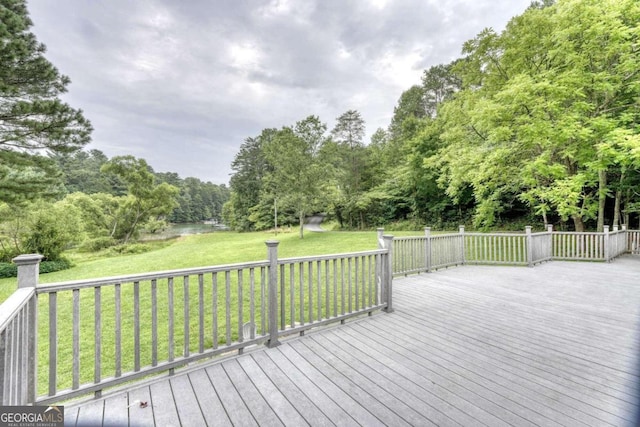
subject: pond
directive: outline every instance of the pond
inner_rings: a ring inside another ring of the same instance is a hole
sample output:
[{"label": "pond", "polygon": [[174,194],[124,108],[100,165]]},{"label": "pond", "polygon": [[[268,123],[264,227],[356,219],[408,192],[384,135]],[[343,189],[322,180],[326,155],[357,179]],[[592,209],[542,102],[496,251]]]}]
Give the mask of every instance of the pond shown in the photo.
[{"label": "pond", "polygon": [[140,240],[162,240],[180,236],[208,233],[219,231],[225,231],[229,229],[225,226],[220,224],[190,223],[181,223],[177,224],[172,224],[166,229],[160,232],[154,233],[153,234],[143,233]]}]

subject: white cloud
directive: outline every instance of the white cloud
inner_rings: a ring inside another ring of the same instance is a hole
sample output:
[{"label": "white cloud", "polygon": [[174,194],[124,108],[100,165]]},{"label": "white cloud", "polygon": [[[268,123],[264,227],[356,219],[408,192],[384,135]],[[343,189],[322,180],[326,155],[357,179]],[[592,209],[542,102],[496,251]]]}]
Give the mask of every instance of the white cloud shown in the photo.
[{"label": "white cloud", "polygon": [[388,125],[395,105],[402,91],[419,82],[422,69],[459,57],[461,44],[487,26],[502,29],[510,17],[525,10],[531,0],[320,0],[235,1],[231,0],[177,2],[170,0],[123,1],[31,0],[28,4],[39,40],[48,46],[47,57],[74,81],[64,99],[74,107],[82,108],[95,127],[91,148],[102,149],[107,155],[132,154],[143,157],[158,171],[172,171],[219,183],[228,181],[231,161],[244,139],[259,134],[263,128],[290,125],[314,113],[331,127],[338,116],[349,109],[358,109],[366,121],[368,134]]}]

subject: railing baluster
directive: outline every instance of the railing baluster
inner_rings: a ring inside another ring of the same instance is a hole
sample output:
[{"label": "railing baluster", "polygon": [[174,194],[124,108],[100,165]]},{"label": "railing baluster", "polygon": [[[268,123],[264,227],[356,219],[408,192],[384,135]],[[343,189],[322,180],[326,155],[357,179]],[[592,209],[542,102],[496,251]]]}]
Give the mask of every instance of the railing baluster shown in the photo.
[{"label": "railing baluster", "polygon": [[117,283],[114,287],[115,322],[115,378],[120,377],[122,372],[122,319],[121,296],[121,284]]},{"label": "railing baluster", "polygon": [[256,322],[255,315],[255,272],[254,268],[249,268],[250,288],[250,334],[249,338],[253,340],[255,337],[255,326]]},{"label": "railing baluster", "polygon": [[[238,323],[238,342],[244,342],[244,334],[243,327],[244,319],[243,314],[244,310],[243,303],[244,298],[243,297],[243,277],[244,271],[241,269],[237,269],[237,289],[238,311],[237,315]],[[242,353],[242,347],[239,352]]]},{"label": "railing baluster", "polygon": [[217,349],[219,340],[218,335],[218,306],[219,308],[218,299],[218,276],[217,272],[213,272],[212,275],[212,343],[213,349]]},{"label": "railing baluster", "polygon": [[[359,304],[360,300],[359,295],[360,289],[358,285],[359,285],[359,258],[355,256],[354,261],[355,272],[354,281],[354,287],[355,297],[354,306],[356,311],[359,310],[360,306]],[[412,266],[413,270],[414,266]],[[414,247],[415,249],[415,244]]]},{"label": "railing baluster", "polygon": [[325,271],[325,314],[326,318],[330,318],[330,277],[329,273],[330,269],[329,261],[325,259],[324,263]]},{"label": "railing baluster", "polygon": [[227,346],[231,345],[231,294],[231,290],[230,271],[225,271],[225,298],[226,330],[225,328],[226,344]]},{"label": "railing baluster", "polygon": [[[98,384],[101,380],[101,359],[102,337],[102,324],[101,315],[102,311],[101,302],[101,287],[97,285],[94,289],[94,314],[95,336],[94,345],[95,349],[94,358],[94,383]],[[96,397],[100,397],[100,392],[96,392]]]},{"label": "railing baluster", "polygon": [[313,264],[310,260],[307,264],[308,274],[307,273],[308,296],[308,308],[307,312],[308,316],[308,323],[313,323],[313,268]]},{"label": "railing baluster", "polygon": [[[305,325],[305,309],[304,304],[305,290],[304,282],[305,284],[304,277],[304,266],[303,262],[298,264],[299,280],[299,321],[300,325]],[[292,326],[294,326],[293,318],[292,320]]]},{"label": "railing baluster", "polygon": [[169,277],[167,282],[168,298],[168,361],[170,362],[174,360],[174,350],[175,352],[174,343],[174,281],[173,277]]},{"label": "railing baluster", "polygon": [[183,276],[183,356],[187,358],[190,354],[190,309],[189,286],[189,276]]},{"label": "railing baluster", "polygon": [[280,325],[280,329],[283,330],[286,328],[286,304],[285,282],[286,284],[285,277],[285,265],[281,263],[280,268]]},{"label": "railing baluster", "polygon": [[151,294],[152,328],[152,366],[157,366],[158,362],[158,321],[157,286],[157,279],[151,279]]},{"label": "railing baluster", "polygon": [[343,316],[345,313],[345,267],[344,269],[345,259],[343,258],[340,259],[341,287],[341,310],[340,312]]},{"label": "railing baluster", "polygon": [[261,266],[260,271],[261,280],[260,278],[261,288],[261,312],[260,316],[261,320],[261,335],[266,335],[266,320],[267,316],[266,303],[266,268]]},{"label": "railing baluster", "polygon": [[134,371],[140,371],[140,353],[141,349],[140,340],[140,301],[139,286],[139,282],[135,281],[134,284],[134,336]]},{"label": "railing baluster", "polygon": [[317,319],[318,321],[322,319],[322,275],[321,271],[322,265],[321,261],[316,261],[317,281],[317,300],[316,298],[317,304]]},{"label": "railing baluster", "polygon": [[48,392],[49,396],[53,396],[56,394],[57,386],[57,309],[57,293],[52,291],[49,295],[49,388]]},{"label": "railing baluster", "polygon": [[73,297],[73,345],[73,365],[72,369],[73,373],[72,384],[72,389],[77,390],[80,384],[80,298],[80,289],[73,289],[72,293]]},{"label": "railing baluster", "polygon": [[333,262],[333,313],[334,317],[337,317],[337,309],[338,305],[337,294],[338,268],[338,264],[336,259],[334,259]]},{"label": "railing baluster", "polygon": [[294,284],[295,276],[295,265],[290,263],[289,268],[289,290],[290,296],[289,301],[290,307],[289,305],[290,311],[290,326],[293,327],[295,323],[295,317],[296,313],[295,308],[295,288]]},{"label": "railing baluster", "polygon": [[199,353],[203,353],[205,349],[205,320],[204,316],[205,312],[204,295],[204,274],[198,274],[198,290],[199,314],[198,318],[199,328],[199,335],[198,339],[199,343]]}]

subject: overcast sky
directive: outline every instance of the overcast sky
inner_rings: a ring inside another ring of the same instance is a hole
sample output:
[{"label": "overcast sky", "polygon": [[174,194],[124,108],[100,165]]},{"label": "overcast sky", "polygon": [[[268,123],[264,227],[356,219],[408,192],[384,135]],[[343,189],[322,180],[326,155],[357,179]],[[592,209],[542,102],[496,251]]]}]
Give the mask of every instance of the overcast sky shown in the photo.
[{"label": "overcast sky", "polygon": [[144,158],[157,172],[177,172],[182,178],[192,176],[218,184],[228,183],[231,162],[245,138],[258,135],[264,128],[288,126],[310,115],[316,115],[332,129],[338,116],[350,109],[359,110],[367,125],[367,140],[378,127],[387,128],[400,93],[419,82],[424,69],[459,58],[462,44],[488,26],[500,32],[511,17],[522,13],[531,0],[99,0],[27,0],[36,35],[48,48],[46,57],[73,81],[64,99],[75,108],[81,108],[94,127],[93,142],[86,148],[102,150],[107,156],[130,155]]}]

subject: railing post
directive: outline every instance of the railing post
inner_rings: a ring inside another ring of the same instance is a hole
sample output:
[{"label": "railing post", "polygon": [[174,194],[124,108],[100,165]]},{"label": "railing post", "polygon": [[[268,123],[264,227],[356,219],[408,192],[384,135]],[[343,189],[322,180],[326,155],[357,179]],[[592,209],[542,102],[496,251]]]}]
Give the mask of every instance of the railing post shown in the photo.
[{"label": "railing post", "polygon": [[278,247],[279,241],[265,241],[268,248],[269,273],[268,290],[268,312],[269,338],[266,344],[268,348],[273,348],[281,344],[278,339],[278,297],[277,293],[278,283]]},{"label": "railing post", "polygon": [[383,268],[383,297],[387,305],[383,310],[389,313],[393,312],[392,299],[393,266],[393,235],[383,235],[384,248],[388,250],[387,254],[386,263]]},{"label": "railing post", "polygon": [[22,254],[12,260],[17,267],[18,271],[18,288],[23,288],[36,287],[38,283],[39,267],[40,262],[43,258],[43,256],[38,254]]},{"label": "railing post", "polygon": [[[27,394],[26,398],[28,403],[35,403],[37,391],[37,299],[34,295],[28,303],[28,323],[27,352],[28,356],[27,361],[27,369],[26,373],[27,377]],[[12,260],[17,265],[18,273],[18,288],[36,288],[38,284],[39,272],[39,265],[44,256],[37,254],[25,254],[17,257]]]},{"label": "railing post", "polygon": [[431,272],[431,264],[432,260],[431,251],[431,227],[425,227],[424,231],[425,233],[426,240],[425,241],[425,264],[426,272]]},{"label": "railing post", "polygon": [[547,231],[549,235],[548,239],[549,261],[553,259],[554,250],[553,252],[553,225],[551,224],[547,224]]},{"label": "railing post", "polygon": [[604,225],[603,229],[604,249],[604,258],[606,262],[610,262],[610,252],[609,231],[609,227],[608,225]]},{"label": "railing post", "polygon": [[527,257],[528,266],[533,268],[533,263],[534,259],[533,254],[533,248],[532,227],[527,225],[525,229],[526,233]]},{"label": "railing post", "polygon": [[465,265],[466,261],[466,257],[465,236],[465,229],[464,225],[459,225],[460,243],[460,256],[461,264]]},{"label": "railing post", "polygon": [[384,238],[383,240],[384,232],[384,228],[377,228],[377,233],[378,249],[383,249],[384,247]]}]

